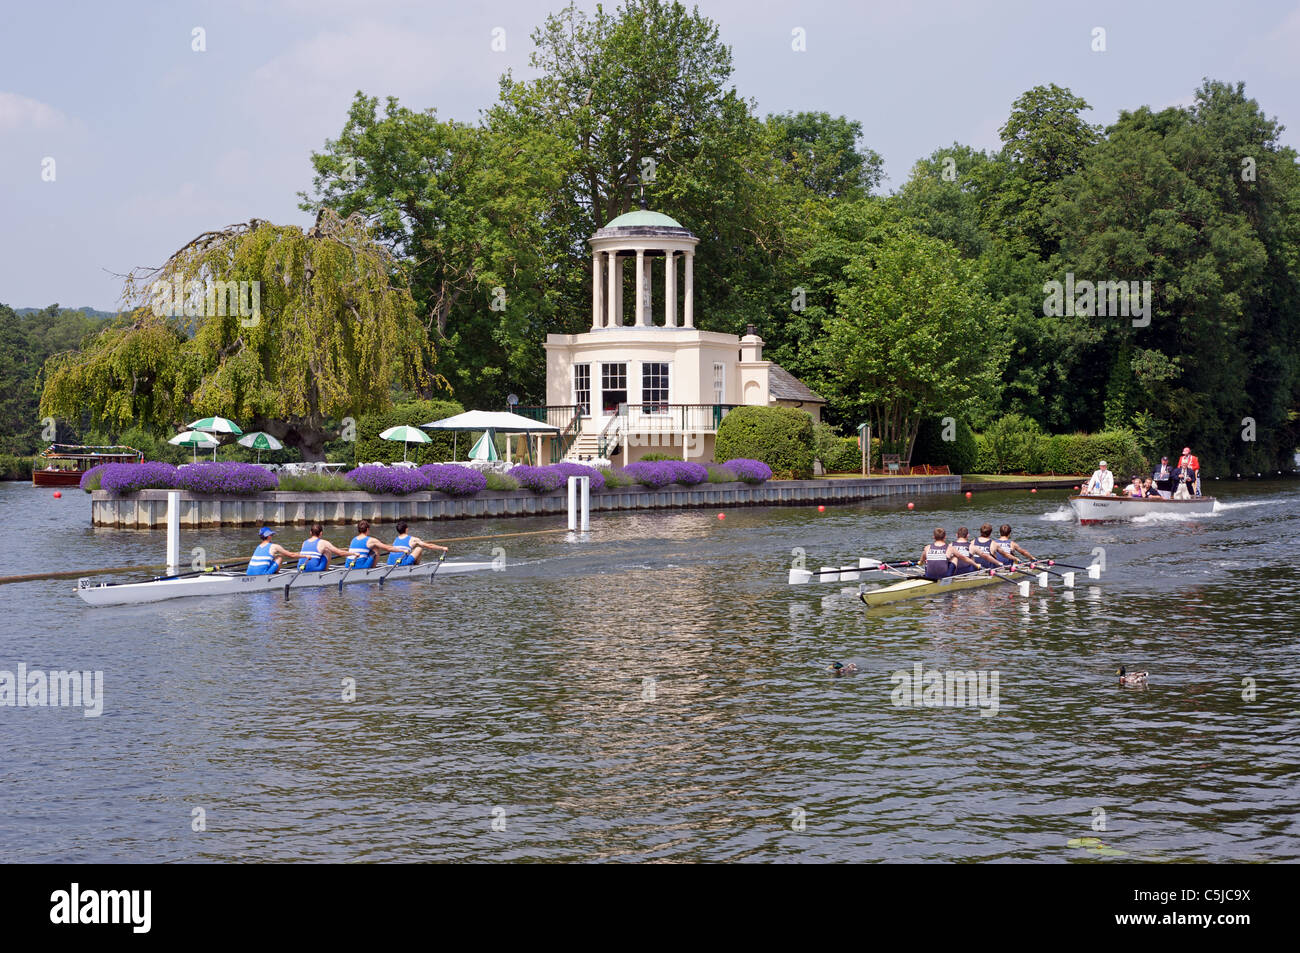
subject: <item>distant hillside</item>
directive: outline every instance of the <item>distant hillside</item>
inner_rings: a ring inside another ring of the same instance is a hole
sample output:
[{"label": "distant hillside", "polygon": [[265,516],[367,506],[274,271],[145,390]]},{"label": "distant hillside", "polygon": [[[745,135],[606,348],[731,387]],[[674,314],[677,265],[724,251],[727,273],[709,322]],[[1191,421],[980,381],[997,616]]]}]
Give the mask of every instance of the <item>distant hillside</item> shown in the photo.
[{"label": "distant hillside", "polygon": [[[84,306],[80,308],[69,308],[65,309],[59,308],[59,304],[49,306],[61,310],[80,311],[89,317],[102,320],[111,318],[115,316],[115,312],[101,311],[88,306]],[[13,311],[20,316],[36,313],[45,312],[48,308],[13,308]]]}]

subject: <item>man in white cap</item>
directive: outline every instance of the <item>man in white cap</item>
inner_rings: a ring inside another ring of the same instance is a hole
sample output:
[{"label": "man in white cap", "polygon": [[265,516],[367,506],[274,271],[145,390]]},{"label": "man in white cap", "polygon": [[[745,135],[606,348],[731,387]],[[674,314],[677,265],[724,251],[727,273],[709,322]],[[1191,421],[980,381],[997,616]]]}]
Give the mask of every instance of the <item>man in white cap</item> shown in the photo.
[{"label": "man in white cap", "polygon": [[1107,461],[1101,460],[1098,468],[1092,475],[1084,490],[1085,495],[1111,495],[1114,487],[1114,475],[1109,471]]}]

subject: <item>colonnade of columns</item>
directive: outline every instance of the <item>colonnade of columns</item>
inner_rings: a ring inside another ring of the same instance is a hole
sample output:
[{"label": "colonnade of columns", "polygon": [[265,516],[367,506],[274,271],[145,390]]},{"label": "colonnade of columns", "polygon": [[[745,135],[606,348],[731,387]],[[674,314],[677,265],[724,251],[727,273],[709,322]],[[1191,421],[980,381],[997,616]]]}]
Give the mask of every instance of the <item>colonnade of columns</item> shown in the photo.
[{"label": "colonnade of columns", "polygon": [[[593,297],[592,302],[593,330],[623,325],[623,307],[624,263],[633,259],[629,254],[619,255],[619,250],[593,251]],[[693,293],[693,251],[679,252],[665,249],[664,302],[664,327],[694,328]],[[652,317],[652,259],[643,248],[635,251],[635,305],[633,311],[633,327],[655,326]],[[677,279],[678,261],[684,257],[683,324],[679,324],[677,312]]]}]

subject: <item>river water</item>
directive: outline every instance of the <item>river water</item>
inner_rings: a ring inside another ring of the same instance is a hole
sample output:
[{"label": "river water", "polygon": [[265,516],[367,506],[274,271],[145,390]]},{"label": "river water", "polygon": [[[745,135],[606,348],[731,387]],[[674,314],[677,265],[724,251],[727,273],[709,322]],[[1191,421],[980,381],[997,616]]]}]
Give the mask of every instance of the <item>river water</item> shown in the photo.
[{"label": "river water", "polygon": [[[594,516],[587,540],[551,533],[453,544],[453,556],[489,560],[500,546],[509,569],[390,586],[202,599],[102,610],[83,606],[68,580],[0,586],[0,669],[103,671],[103,715],[87,719],[79,708],[0,707],[0,856],[17,861],[924,861],[1150,862],[1300,860],[1300,671],[1297,611],[1300,483],[1214,484],[1223,503],[1213,517],[1082,527],[1066,515],[1063,492],[1002,491],[873,505],[704,511]],[[936,526],[974,525],[1009,521],[1028,550],[1083,564],[1105,551],[1102,582],[1022,596],[1002,585],[868,611],[844,583],[790,587],[786,573],[801,547],[810,566],[916,553]],[[148,564],[162,560],[165,534],[91,529],[85,495],[0,483],[0,512],[9,531],[3,572]],[[924,669],[987,675],[985,705],[904,705],[896,676]],[[446,537],[556,529],[561,518],[413,525],[416,535]],[[202,531],[181,539],[217,557],[251,553],[251,533]],[[1150,671],[1147,689],[1120,688],[1117,665]],[[860,674],[835,679],[825,668],[832,661],[856,662]],[[344,701],[344,679],[355,679],[355,700]],[[345,543],[346,527],[331,527],[326,537]]]}]

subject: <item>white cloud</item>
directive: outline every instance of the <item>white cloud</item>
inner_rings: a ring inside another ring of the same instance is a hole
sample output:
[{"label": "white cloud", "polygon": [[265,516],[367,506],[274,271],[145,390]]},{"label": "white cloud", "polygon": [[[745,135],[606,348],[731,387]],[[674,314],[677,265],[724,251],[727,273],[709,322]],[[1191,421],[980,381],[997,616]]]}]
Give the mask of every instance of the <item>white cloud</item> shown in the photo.
[{"label": "white cloud", "polygon": [[29,128],[52,131],[62,130],[69,126],[68,117],[58,109],[45,103],[14,93],[0,91],[0,132]]}]

